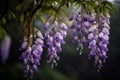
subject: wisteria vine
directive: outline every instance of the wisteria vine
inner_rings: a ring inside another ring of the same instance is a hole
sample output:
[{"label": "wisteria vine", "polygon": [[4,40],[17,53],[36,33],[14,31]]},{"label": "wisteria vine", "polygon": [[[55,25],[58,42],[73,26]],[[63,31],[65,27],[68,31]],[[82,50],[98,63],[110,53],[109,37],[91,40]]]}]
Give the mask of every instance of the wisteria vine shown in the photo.
[{"label": "wisteria vine", "polygon": [[[25,68],[24,72],[26,76],[31,76],[29,77],[33,76],[33,72],[37,72],[38,70],[38,65],[40,65],[41,56],[43,51],[43,47],[45,47],[47,50],[48,55],[47,53],[47,55],[49,58],[47,62],[48,63],[52,63],[52,68],[55,64],[56,67],[57,63],[56,60],[59,60],[59,57],[57,53],[61,52],[62,50],[61,45],[64,44],[65,44],[64,38],[67,36],[67,27],[65,23],[58,24],[58,22],[57,21],[53,21],[55,22],[51,25],[50,26],[49,22],[44,25],[46,26],[43,26],[43,27],[45,31],[45,35],[43,36],[39,30],[35,28],[34,30],[34,34],[31,34],[30,39],[26,37],[24,37],[22,44],[20,48],[21,51],[23,52],[20,58],[23,62],[23,64]],[[58,28],[59,27],[61,28]]]},{"label": "wisteria vine", "polygon": [[[47,60],[48,63],[52,62],[52,68],[54,63],[56,66],[57,64],[56,60],[59,60],[59,56],[58,56],[57,52],[61,52],[62,51],[61,44],[65,44],[64,38],[66,37],[67,33],[67,27],[65,23],[60,23],[62,24],[58,25],[58,23],[59,22],[55,21],[52,26],[48,25],[46,25],[50,27],[50,28],[45,34],[45,38],[46,46],[49,58],[48,62]],[[57,30],[58,26],[60,27],[58,31]],[[45,25],[44,27],[46,27]]]},{"label": "wisteria vine", "polygon": [[[88,55],[89,58],[92,58],[93,61],[96,66],[100,69],[102,68],[102,64],[104,63],[107,58],[107,54],[109,41],[109,37],[110,31],[109,33],[110,25],[110,20],[109,22],[110,16],[108,10],[108,8],[104,13],[104,11],[102,12],[100,8],[99,10],[101,11],[96,10],[96,8],[88,9],[90,8],[86,7],[84,0],[83,3],[76,11],[72,12],[72,16],[68,20],[72,23],[70,27],[72,38],[73,36],[73,43],[77,44],[77,48],[80,52],[81,55],[83,50],[86,46],[89,50]],[[66,43],[64,39],[67,35],[67,32],[68,28],[65,22],[64,23],[62,22],[57,21],[57,19],[53,20],[49,19],[51,20],[46,20],[44,26],[42,26],[45,33],[42,36],[42,33],[37,28],[33,28],[33,33],[31,33],[29,37],[25,36],[22,43],[20,50],[23,52],[20,58],[23,62],[23,64],[25,68],[24,72],[27,76],[31,75],[29,76],[33,75],[33,72],[37,72],[38,71],[38,67],[40,64],[41,57],[43,53],[43,49],[46,49],[47,51],[47,55],[48,59],[47,63],[52,63],[52,68],[53,66],[53,65],[57,65],[57,61],[55,61],[60,59],[58,53],[60,53],[62,50],[61,46]],[[97,1],[97,0],[95,1],[93,0],[93,3],[98,7],[99,7],[101,2]],[[91,4],[90,4],[88,5],[93,5]],[[88,2],[90,3],[89,0]],[[51,22],[52,21],[54,22]]]},{"label": "wisteria vine", "polygon": [[100,70],[102,66],[102,63],[106,60],[107,56],[106,54],[108,50],[107,46],[109,43],[109,33],[110,25],[109,27],[110,22],[109,21],[110,15],[107,13],[106,15],[102,14],[99,15],[101,16],[97,16],[94,12],[90,14],[88,14],[85,12],[83,12],[83,13],[75,15],[74,15],[68,20],[73,21],[71,26],[70,27],[72,32],[71,33],[72,36],[74,37],[73,42],[78,44],[78,48],[80,51],[80,55],[82,52],[82,48],[83,50],[84,46],[88,46],[88,48],[90,51],[88,55],[90,57],[94,57],[94,61],[95,65],[97,65]]},{"label": "wisteria vine", "polygon": [[[41,56],[43,51],[43,43],[44,45],[43,39],[44,39],[41,33],[41,32],[36,29],[35,30],[34,40],[35,39],[33,42],[32,39],[30,43],[28,43],[28,38],[26,37],[24,37],[23,42],[20,48],[21,52],[22,50],[23,52],[20,58],[22,61],[23,59],[23,64],[25,69],[24,72],[26,76],[33,76],[33,72],[37,72],[38,71],[38,67],[36,66],[40,65]],[[30,39],[31,39],[34,37],[31,35]]]}]

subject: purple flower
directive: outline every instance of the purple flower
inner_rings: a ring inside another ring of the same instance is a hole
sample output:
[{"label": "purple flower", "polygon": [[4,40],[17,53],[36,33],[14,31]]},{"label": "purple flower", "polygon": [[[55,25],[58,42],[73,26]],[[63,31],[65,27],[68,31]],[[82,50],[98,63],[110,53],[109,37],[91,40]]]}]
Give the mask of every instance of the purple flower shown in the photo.
[{"label": "purple flower", "polygon": [[22,43],[21,48],[21,49],[25,49],[26,48],[28,43],[26,42],[28,41],[26,41]]},{"label": "purple flower", "polygon": [[2,62],[4,65],[7,59],[8,59],[10,46],[11,44],[11,39],[9,35],[5,35],[5,36],[2,42],[1,43],[0,47],[1,53],[0,51],[1,55],[0,53]]},{"label": "purple flower", "polygon": [[44,44],[43,39],[44,39],[42,35],[39,31],[35,29],[35,40],[31,43],[29,45],[27,41],[29,40],[25,38],[27,37],[25,37],[21,46],[21,48],[23,51],[22,55],[21,55],[20,59],[23,60],[23,64],[25,68],[24,72],[26,76],[28,76],[32,77],[33,73],[33,72],[37,72],[38,70],[38,65],[40,65],[41,56],[43,51],[43,46]]},{"label": "purple flower", "polygon": [[[106,60],[107,56],[106,54],[108,50],[107,46],[109,43],[109,28],[111,27],[108,27],[108,24],[106,19],[109,19],[107,17],[102,14],[101,13],[102,17],[101,15],[99,25],[96,25],[95,29],[93,29],[89,30],[90,34],[87,36],[89,37],[91,41],[90,41],[88,49],[89,48],[90,49],[90,53],[89,56],[94,56],[94,61],[96,65],[97,65],[100,70],[102,66],[102,63]],[[94,37],[91,38],[91,32],[94,33]],[[94,42],[92,41],[95,40]]]},{"label": "purple flower", "polygon": [[88,36],[89,41],[90,40],[94,38],[94,34],[93,33],[89,33]]},{"label": "purple flower", "polygon": [[58,22],[56,20],[55,23],[52,25],[50,30],[48,30],[50,31],[45,33],[46,46],[48,53],[49,60],[47,61],[48,63],[52,62],[52,67],[54,63],[56,66],[57,64],[56,60],[59,60],[59,57],[57,53],[62,51],[61,44],[65,44],[64,38],[66,37],[67,33],[67,27],[65,23],[61,23],[60,26],[60,30],[58,31],[56,31],[58,26]]},{"label": "purple flower", "polygon": [[[87,20],[89,20],[90,16],[80,14],[76,15],[76,16],[73,20],[73,22],[71,26],[70,27],[70,28],[72,32],[71,33],[74,38],[73,42],[77,44],[79,49],[77,50],[80,50],[80,54],[82,52],[83,46],[84,44],[85,46],[88,42],[88,37],[87,39],[88,31],[89,27],[90,29],[91,23]],[[89,37],[89,39],[91,35],[92,38],[92,36],[91,34]]]},{"label": "purple flower", "polygon": [[74,38],[73,42],[77,44],[78,46],[78,48],[76,49],[80,50],[80,54],[82,51],[82,50],[84,47],[83,45],[89,46],[88,47],[90,51],[89,53],[89,57],[94,57],[94,63],[98,66],[99,70],[102,66],[103,60],[104,62],[107,57],[106,54],[108,50],[107,46],[109,43],[109,33],[110,35],[109,30],[110,28],[109,23],[110,25],[109,19],[110,17],[108,13],[107,14],[106,16],[102,14],[100,14],[102,15],[98,17],[96,14],[96,13],[87,14],[87,13],[83,11],[81,14],[77,14],[71,17],[70,20],[71,21],[73,21],[72,26],[71,24],[70,28],[72,32],[71,33]]},{"label": "purple flower", "polygon": [[89,44],[88,48],[93,49],[95,46],[96,48],[96,40],[92,40]]},{"label": "purple flower", "polygon": [[49,26],[51,24],[47,21],[45,25],[42,27],[46,30]]},{"label": "purple flower", "polygon": [[61,25],[60,26],[63,31],[67,31],[67,27],[65,23],[61,23]]}]

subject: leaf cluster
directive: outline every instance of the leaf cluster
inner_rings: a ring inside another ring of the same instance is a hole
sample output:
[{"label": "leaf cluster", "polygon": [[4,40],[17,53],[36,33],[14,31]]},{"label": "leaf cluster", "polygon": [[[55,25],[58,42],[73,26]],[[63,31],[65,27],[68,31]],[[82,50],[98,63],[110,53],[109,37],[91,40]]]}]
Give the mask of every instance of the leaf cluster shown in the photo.
[{"label": "leaf cluster", "polygon": [[[5,25],[8,21],[12,20],[16,20],[17,21],[21,24],[22,22],[22,24],[26,24],[26,23],[26,22],[29,17],[30,22],[28,23],[27,24],[30,24],[31,23],[39,17],[39,18],[41,21],[41,22],[45,23],[47,19],[49,16],[53,16],[54,18],[58,18],[58,20],[61,16],[66,15],[68,18],[70,15],[70,11],[72,11],[71,7],[76,6],[80,7],[83,6],[85,10],[91,13],[93,11],[99,15],[100,13],[104,13],[105,14],[110,11],[115,12],[116,10],[116,9],[115,5],[111,2],[103,0],[13,0],[11,1],[7,0],[6,2],[5,0],[5,5],[7,5],[7,8],[0,12],[0,24],[1,26]],[[48,17],[46,18],[45,16],[47,15]],[[2,15],[3,13],[4,11],[4,15]],[[5,8],[2,6],[1,6],[1,7]]]}]

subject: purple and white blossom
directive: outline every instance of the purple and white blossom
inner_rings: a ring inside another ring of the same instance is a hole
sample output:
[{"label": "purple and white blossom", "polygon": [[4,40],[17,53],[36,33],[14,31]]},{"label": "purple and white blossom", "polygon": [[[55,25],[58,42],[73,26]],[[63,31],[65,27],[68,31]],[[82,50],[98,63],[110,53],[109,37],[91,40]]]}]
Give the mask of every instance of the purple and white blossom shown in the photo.
[{"label": "purple and white blossom", "polygon": [[2,41],[0,45],[0,51],[1,49],[0,54],[2,62],[2,64],[5,64],[7,59],[8,59],[9,55],[10,47],[11,43],[11,39],[9,35],[5,35],[3,40]]},{"label": "purple and white blossom", "polygon": [[78,48],[76,48],[80,50],[80,55],[82,51],[82,50],[84,47],[84,45],[89,47],[87,48],[90,50],[89,55],[89,57],[94,57],[94,61],[95,65],[97,65],[99,69],[102,67],[102,63],[106,60],[107,56],[106,54],[108,50],[107,46],[109,43],[109,33],[110,25],[109,27],[110,22],[109,19],[110,17],[108,13],[106,15],[102,14],[100,14],[102,15],[98,17],[95,13],[87,14],[86,12],[82,12],[84,13],[74,15],[68,20],[73,21],[70,27],[71,31],[72,31],[71,33],[74,38],[73,41],[74,43],[78,44]]},{"label": "purple and white blossom", "polygon": [[25,70],[24,71],[25,75],[30,76],[34,75],[33,74],[33,72],[37,72],[38,70],[38,65],[40,65],[41,55],[42,55],[44,42],[43,41],[43,37],[40,31],[36,30],[35,31],[36,35],[35,33],[35,39],[33,42],[32,40],[30,44],[28,44],[28,40],[27,37],[24,37],[23,44],[22,42],[21,49],[23,52],[20,58],[23,62],[23,63]]},{"label": "purple and white blossom", "polygon": [[61,45],[64,44],[65,44],[64,38],[66,37],[67,33],[67,27],[65,23],[61,23],[60,25],[60,29],[61,30],[57,31],[58,26],[58,22],[56,20],[52,26],[48,26],[51,27],[49,31],[48,29],[48,32],[45,33],[46,47],[48,52],[49,60],[47,61],[48,63],[52,62],[52,68],[54,63],[56,66],[57,64],[56,60],[59,60],[59,57],[57,53],[62,51]]},{"label": "purple and white blossom", "polygon": [[71,21],[72,19],[73,22],[71,26],[70,25],[71,32],[72,30],[71,35],[74,37],[73,42],[76,43],[78,46],[78,48],[76,49],[80,50],[80,55],[82,52],[82,50],[85,44],[86,46],[88,42],[87,36],[89,31],[88,32],[88,28],[92,25],[94,24],[92,23],[90,23],[90,18],[91,20],[92,15],[84,14],[79,14],[77,15],[71,16],[73,17],[69,20]]}]

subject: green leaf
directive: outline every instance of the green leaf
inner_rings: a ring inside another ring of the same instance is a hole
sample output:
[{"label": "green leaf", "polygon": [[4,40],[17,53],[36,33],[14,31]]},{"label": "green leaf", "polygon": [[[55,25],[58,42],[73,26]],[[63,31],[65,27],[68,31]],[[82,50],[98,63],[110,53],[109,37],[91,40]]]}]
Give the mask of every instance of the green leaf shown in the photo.
[{"label": "green leaf", "polygon": [[24,15],[23,13],[20,17],[20,21],[23,22],[24,20]]},{"label": "green leaf", "polygon": [[46,22],[45,18],[42,16],[40,16],[40,20],[44,23]]},{"label": "green leaf", "polygon": [[2,19],[3,24],[7,23],[6,22],[6,18],[4,16]]},{"label": "green leaf", "polygon": [[62,12],[68,17],[69,17],[69,14],[63,9],[61,9]]},{"label": "green leaf", "polygon": [[104,7],[103,9],[103,13],[106,13],[104,14],[108,13],[108,8]]},{"label": "green leaf", "polygon": [[6,32],[2,27],[1,25],[0,28],[0,43],[4,37],[6,33]]},{"label": "green leaf", "polygon": [[94,9],[94,8],[93,4],[88,4],[88,6],[87,6],[90,12],[91,10],[91,13]]},{"label": "green leaf", "polygon": [[98,6],[94,8],[96,13],[98,14],[96,15],[100,15],[100,11],[101,13],[100,8],[99,6]]},{"label": "green leaf", "polygon": [[21,4],[18,4],[16,7],[16,11],[20,11],[21,9]]},{"label": "green leaf", "polygon": [[35,19],[37,18],[34,14],[33,19],[33,20],[37,20]]},{"label": "green leaf", "polygon": [[10,15],[8,12],[8,18],[9,20],[12,19],[11,13]]},{"label": "green leaf", "polygon": [[15,20],[16,16],[12,11],[11,11],[8,12]]},{"label": "green leaf", "polygon": [[116,12],[116,6],[111,2],[106,2],[105,8],[106,6],[110,11],[115,12]]},{"label": "green leaf", "polygon": [[56,8],[54,6],[42,5],[41,10],[39,10],[39,13],[42,13],[40,12],[45,13],[49,13],[50,15],[54,15],[56,11]]}]

